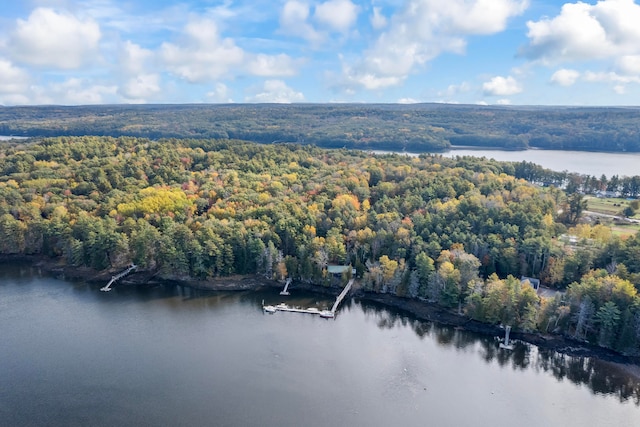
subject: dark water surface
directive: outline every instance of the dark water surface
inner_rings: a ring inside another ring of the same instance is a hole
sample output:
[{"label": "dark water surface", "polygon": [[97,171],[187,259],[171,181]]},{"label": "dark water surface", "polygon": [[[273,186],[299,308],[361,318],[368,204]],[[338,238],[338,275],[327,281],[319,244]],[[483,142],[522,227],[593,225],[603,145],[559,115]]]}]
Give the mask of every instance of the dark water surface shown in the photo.
[{"label": "dark water surface", "polygon": [[[0,426],[485,426],[640,426],[640,383],[618,366],[586,358],[571,358],[520,343],[512,354],[499,350],[493,339],[423,322],[372,304],[349,301],[333,320],[293,313],[262,314],[261,301],[280,303],[277,290],[239,293],[208,293],[180,287],[117,287],[110,293],[98,292],[99,285],[67,282],[39,276],[27,267],[0,267]],[[332,302],[325,297],[306,293],[291,297],[290,303],[323,308]]]}]

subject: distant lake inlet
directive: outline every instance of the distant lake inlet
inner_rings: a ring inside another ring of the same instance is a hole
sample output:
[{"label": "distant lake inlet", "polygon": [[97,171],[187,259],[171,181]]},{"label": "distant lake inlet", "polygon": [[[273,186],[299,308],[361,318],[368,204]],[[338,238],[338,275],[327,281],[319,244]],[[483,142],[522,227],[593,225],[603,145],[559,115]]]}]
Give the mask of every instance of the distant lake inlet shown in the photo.
[{"label": "distant lake inlet", "polygon": [[[515,151],[492,149],[475,149],[466,148],[462,149],[454,149],[441,153],[435,153],[448,157],[463,156],[484,157],[499,161],[520,162],[525,161],[534,163],[551,170],[572,172],[599,177],[603,174],[609,178],[614,175],[623,176],[629,176],[640,175],[640,153],[597,152],[581,151],[549,150],[534,149]],[[386,151],[374,151],[374,153],[386,154],[392,152]],[[401,153],[417,157],[420,153]]]},{"label": "distant lake inlet", "polygon": [[0,141],[4,141],[13,140],[28,139],[27,137],[13,136],[0,135]]}]

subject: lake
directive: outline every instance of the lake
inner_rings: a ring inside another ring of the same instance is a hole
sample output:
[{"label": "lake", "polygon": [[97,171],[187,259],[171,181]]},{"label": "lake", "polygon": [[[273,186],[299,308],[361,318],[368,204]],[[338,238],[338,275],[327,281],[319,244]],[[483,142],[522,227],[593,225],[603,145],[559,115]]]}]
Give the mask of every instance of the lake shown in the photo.
[{"label": "lake", "polygon": [[[282,301],[277,289],[243,293],[221,293],[198,291],[178,286],[149,287],[120,285],[108,293],[99,292],[100,285],[68,282],[41,276],[28,266],[0,266],[0,426],[178,426],[384,426],[640,426],[640,382],[619,366],[587,358],[572,358],[521,343],[511,352],[500,350],[495,339],[436,325],[369,303],[350,300],[338,310],[335,320],[294,313],[263,314],[260,302],[275,303]],[[293,291],[290,303],[323,308],[333,301],[326,296]]]},{"label": "lake", "polygon": [[0,141],[16,140],[25,139],[29,139],[26,137],[12,136],[0,135]]},{"label": "lake", "polygon": [[[446,157],[463,156],[486,157],[501,161],[511,161],[516,162],[527,161],[535,163],[552,170],[574,172],[586,175],[591,175],[599,177],[604,173],[608,178],[614,175],[627,176],[640,175],[640,153],[589,152],[583,151],[547,150],[533,149],[518,151],[508,151],[496,149],[478,148],[457,148],[440,154]],[[8,136],[0,135],[0,141],[27,139],[26,137]],[[380,150],[373,150],[374,153],[384,154],[392,152]],[[402,153],[411,156],[418,156],[419,153]]]},{"label": "lake", "polygon": [[[532,162],[555,171],[566,171],[599,177],[604,174],[609,178],[614,175],[623,176],[629,176],[640,175],[640,153],[589,152],[585,151],[547,150],[532,149],[520,151],[510,151],[491,149],[478,149],[467,148],[463,149],[454,149],[440,154],[446,157],[468,156],[492,158],[499,161],[519,162],[524,161]],[[411,156],[418,156],[418,153],[404,153]],[[373,151],[382,154],[391,152],[385,151]]]}]

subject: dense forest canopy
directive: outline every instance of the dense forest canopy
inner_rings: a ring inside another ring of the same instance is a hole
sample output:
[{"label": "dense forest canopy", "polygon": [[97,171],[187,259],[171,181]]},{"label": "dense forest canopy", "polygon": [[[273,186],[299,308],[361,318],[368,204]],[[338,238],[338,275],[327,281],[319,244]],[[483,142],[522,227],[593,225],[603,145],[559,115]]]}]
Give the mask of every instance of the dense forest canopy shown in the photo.
[{"label": "dense forest canopy", "polygon": [[[620,240],[601,224],[576,224],[582,204],[580,192],[568,195],[553,186],[543,188],[517,176],[531,170],[526,163],[514,164],[474,158],[447,158],[437,155],[408,156],[370,154],[362,151],[328,150],[295,144],[261,145],[233,140],[116,138],[84,136],[2,143],[0,162],[0,254],[39,254],[63,260],[67,265],[116,269],[134,263],[165,278],[204,278],[237,274],[259,274],[280,280],[286,277],[328,286],[332,279],[326,270],[329,264],[352,265],[364,290],[438,302],[482,321],[509,324],[527,330],[562,332],[631,354],[640,353],[640,302],[636,288],[640,283],[640,236]],[[567,290],[564,297],[542,300],[520,276],[539,277],[545,285]]]},{"label": "dense forest canopy", "polygon": [[423,152],[444,150],[453,146],[479,146],[518,149],[529,148],[640,152],[640,108],[507,107],[439,104],[415,104],[409,105],[387,104],[296,104],[292,105],[270,104],[223,105],[133,105],[64,107],[60,106],[0,107],[0,135],[43,136],[77,136],[86,135],[147,137],[152,138],[201,138],[236,139],[262,143],[293,142],[331,148],[345,148],[402,150]]}]

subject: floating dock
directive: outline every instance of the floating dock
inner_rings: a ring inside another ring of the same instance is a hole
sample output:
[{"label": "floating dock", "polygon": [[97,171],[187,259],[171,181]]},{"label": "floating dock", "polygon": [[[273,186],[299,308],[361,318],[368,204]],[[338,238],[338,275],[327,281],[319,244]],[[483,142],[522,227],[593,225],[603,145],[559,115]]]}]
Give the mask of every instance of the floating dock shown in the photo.
[{"label": "floating dock", "polygon": [[322,317],[334,317],[333,313],[329,310],[320,310],[314,307],[308,308],[291,307],[283,303],[276,305],[263,305],[263,310],[268,313],[272,314],[278,312],[278,311],[319,315]]},{"label": "floating dock", "polygon": [[513,344],[510,344],[509,338],[511,327],[512,326],[506,326],[505,331],[505,337],[504,342],[499,344],[500,349],[513,350],[514,347]]},{"label": "floating dock", "polygon": [[291,307],[283,303],[276,305],[265,305],[263,300],[263,308],[264,312],[272,314],[279,311],[301,313],[318,315],[324,318],[334,318],[338,307],[351,289],[355,279],[351,279],[339,295],[330,310],[320,310],[314,307],[308,308],[303,308]]}]

